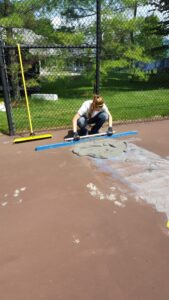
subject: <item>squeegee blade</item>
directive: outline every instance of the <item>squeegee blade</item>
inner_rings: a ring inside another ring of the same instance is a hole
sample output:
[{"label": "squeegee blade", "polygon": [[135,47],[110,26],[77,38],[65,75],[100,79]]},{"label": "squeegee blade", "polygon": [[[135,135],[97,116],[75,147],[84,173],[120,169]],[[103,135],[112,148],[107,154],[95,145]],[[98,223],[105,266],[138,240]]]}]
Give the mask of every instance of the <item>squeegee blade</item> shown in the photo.
[{"label": "squeegee blade", "polygon": [[[37,146],[35,149],[35,151],[40,151],[49,149],[58,148],[69,146],[74,146],[80,143],[84,143],[89,139],[81,139],[77,141],[72,140],[70,141],[66,141],[59,143],[45,145]],[[138,134],[138,131],[129,131],[127,132],[122,132],[116,133],[111,136],[105,135],[107,136],[96,136],[91,139],[92,140],[96,140],[100,138],[108,139],[113,138],[118,138],[125,137],[130,135],[134,135]]]},{"label": "squeegee blade", "polygon": [[44,134],[42,135],[34,135],[27,137],[18,138],[14,139],[14,143],[19,143],[28,141],[32,141],[42,139],[52,138],[52,135],[50,134]]}]

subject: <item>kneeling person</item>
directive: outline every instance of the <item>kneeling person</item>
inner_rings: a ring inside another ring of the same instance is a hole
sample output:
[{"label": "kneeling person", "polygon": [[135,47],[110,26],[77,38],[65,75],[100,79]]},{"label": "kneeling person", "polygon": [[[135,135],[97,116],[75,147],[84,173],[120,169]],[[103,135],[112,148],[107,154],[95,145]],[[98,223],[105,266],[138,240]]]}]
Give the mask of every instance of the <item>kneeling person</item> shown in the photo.
[{"label": "kneeling person", "polygon": [[[73,128],[74,140],[79,140],[80,138],[79,134],[82,135],[86,135],[88,134],[87,125],[92,124],[93,124],[91,131],[91,134],[95,134],[99,133],[99,130],[106,121],[108,121],[108,129],[107,133],[108,135],[112,135],[113,134],[112,125],[112,117],[102,97],[98,95],[94,95],[93,100],[88,100],[84,102],[74,117],[72,123],[73,121]],[[77,129],[77,125],[80,129],[80,131],[78,135]]]}]

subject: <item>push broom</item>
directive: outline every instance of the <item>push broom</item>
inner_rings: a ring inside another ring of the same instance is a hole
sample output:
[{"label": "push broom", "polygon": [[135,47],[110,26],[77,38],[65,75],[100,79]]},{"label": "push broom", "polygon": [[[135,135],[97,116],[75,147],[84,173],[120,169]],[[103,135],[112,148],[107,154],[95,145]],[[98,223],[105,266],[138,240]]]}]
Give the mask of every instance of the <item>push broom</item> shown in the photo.
[{"label": "push broom", "polygon": [[30,129],[30,136],[28,137],[18,138],[14,139],[14,143],[19,143],[23,142],[36,140],[43,139],[51,138],[52,136],[51,134],[35,135],[34,131],[33,130],[31,115],[30,110],[28,97],[26,85],[25,79],[23,66],[21,53],[20,44],[17,44],[19,59],[21,71],[22,78],[24,90],[25,97],[26,103],[26,105],[28,117]]}]

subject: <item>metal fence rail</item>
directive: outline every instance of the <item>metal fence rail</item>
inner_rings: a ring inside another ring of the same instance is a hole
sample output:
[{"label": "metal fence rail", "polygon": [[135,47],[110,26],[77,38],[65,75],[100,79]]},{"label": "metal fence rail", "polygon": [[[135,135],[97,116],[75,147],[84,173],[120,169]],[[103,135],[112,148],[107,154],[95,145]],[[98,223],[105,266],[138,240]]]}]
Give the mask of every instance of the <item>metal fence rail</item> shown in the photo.
[{"label": "metal fence rail", "polygon": [[[45,0],[33,1],[15,1],[9,0],[0,2],[0,35],[1,43],[0,48],[1,90],[0,99],[5,101],[8,125],[0,125],[0,130],[7,131],[10,135],[29,131],[29,127],[19,60],[18,55],[17,44],[20,44],[27,89],[33,126],[35,131],[71,127],[72,118],[84,100],[91,99],[94,93],[101,94],[113,116],[114,122],[125,122],[133,120],[161,118],[169,116],[168,77],[168,65],[164,64],[166,68],[156,68],[160,61],[166,61],[169,55],[169,40],[166,34],[161,32],[161,24],[169,15],[161,11],[159,7],[144,1],[107,1],[95,0],[81,1],[75,0],[59,1],[53,5],[51,1]],[[5,113],[0,112],[0,118],[4,124]]]}]

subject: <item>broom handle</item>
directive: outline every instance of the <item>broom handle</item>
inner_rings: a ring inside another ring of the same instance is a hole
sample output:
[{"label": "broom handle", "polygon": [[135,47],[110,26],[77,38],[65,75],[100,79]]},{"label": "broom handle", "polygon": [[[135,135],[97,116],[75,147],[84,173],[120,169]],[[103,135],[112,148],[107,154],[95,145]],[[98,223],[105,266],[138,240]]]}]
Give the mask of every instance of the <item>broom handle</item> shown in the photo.
[{"label": "broom handle", "polygon": [[25,79],[23,66],[21,52],[20,48],[20,44],[17,44],[19,57],[21,71],[23,84],[24,88],[25,97],[26,101],[27,112],[29,121],[30,129],[31,134],[33,134],[33,132],[32,121],[30,112],[29,103],[27,91]]}]

